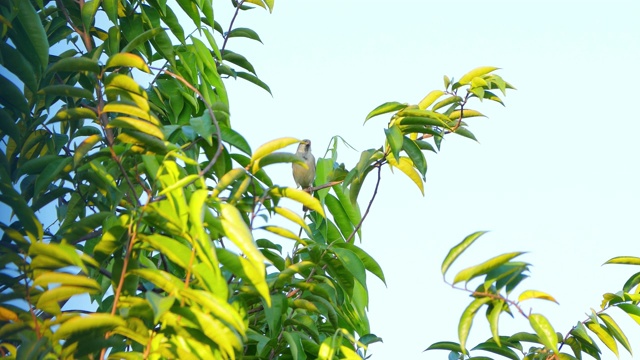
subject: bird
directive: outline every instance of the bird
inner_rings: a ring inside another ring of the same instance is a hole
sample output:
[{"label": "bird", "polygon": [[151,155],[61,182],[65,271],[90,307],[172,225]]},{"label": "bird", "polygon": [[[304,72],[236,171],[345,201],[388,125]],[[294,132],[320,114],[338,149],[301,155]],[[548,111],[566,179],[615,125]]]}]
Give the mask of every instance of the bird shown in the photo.
[{"label": "bird", "polygon": [[[306,168],[299,164],[293,163],[292,167],[293,177],[296,185],[304,189],[308,189],[312,187],[316,173],[316,162],[311,150],[311,140],[305,139],[299,143],[296,154],[299,157],[306,163],[307,167]],[[309,210],[305,207],[302,207],[304,211]]]}]

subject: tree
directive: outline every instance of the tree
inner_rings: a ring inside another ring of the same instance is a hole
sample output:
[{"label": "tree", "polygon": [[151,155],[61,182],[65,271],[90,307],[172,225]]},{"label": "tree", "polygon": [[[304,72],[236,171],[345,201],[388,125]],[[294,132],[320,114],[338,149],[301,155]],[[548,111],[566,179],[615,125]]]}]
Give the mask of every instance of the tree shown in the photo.
[{"label": "tree", "polygon": [[[371,332],[367,317],[367,272],[385,281],[383,270],[355,241],[374,200],[384,164],[401,171],[422,191],[427,166],[424,152],[439,149],[444,135],[456,134],[475,139],[464,120],[483,115],[467,106],[474,99],[502,102],[498,94],[513,88],[489,67],[478,67],[456,80],[444,78],[444,90],[431,91],[416,105],[389,101],[370,112],[365,121],[382,114],[392,115],[379,146],[364,151],[353,169],[338,163],[339,138],[335,138],[329,157],[318,158],[314,193],[272,183],[268,165],[303,163],[296,155],[281,150],[300,141],[289,136],[252,148],[240,133],[233,130],[225,81],[242,79],[270,92],[246,57],[228,49],[236,36],[261,41],[255,30],[233,26],[240,13],[256,6],[273,10],[273,0],[233,1],[234,14],[224,27],[214,17],[212,0],[177,0],[177,7],[160,0],[34,0],[6,0],[0,6],[2,24],[1,63],[9,73],[1,75],[0,116],[2,147],[0,173],[1,201],[11,209],[11,216],[1,219],[2,282],[0,304],[0,352],[12,358],[296,358],[366,358],[368,345],[381,340]],[[362,213],[358,201],[362,185],[372,171],[377,174],[376,188]],[[89,295],[93,305],[81,310],[70,308],[69,298]],[[197,30],[188,35],[175,11],[183,12]],[[284,251],[279,238],[291,239],[289,251]],[[297,210],[301,203],[312,210],[301,216]],[[286,199],[298,203],[293,211]]]}]

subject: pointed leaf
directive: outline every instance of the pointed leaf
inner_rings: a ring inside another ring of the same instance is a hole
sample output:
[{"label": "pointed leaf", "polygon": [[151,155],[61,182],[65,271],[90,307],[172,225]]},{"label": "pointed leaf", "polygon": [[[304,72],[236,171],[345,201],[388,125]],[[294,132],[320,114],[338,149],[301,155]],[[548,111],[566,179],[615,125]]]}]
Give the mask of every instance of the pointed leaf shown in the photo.
[{"label": "pointed leaf", "polygon": [[365,119],[365,122],[371,118],[379,115],[400,110],[405,108],[409,105],[397,102],[387,102],[377,107],[368,114]]},{"label": "pointed leaf", "polygon": [[460,347],[463,353],[468,354],[468,352],[466,349],[466,344],[473,321],[476,314],[481,307],[491,301],[491,298],[487,297],[481,297],[473,300],[467,307],[464,311],[460,319],[458,327],[458,335],[460,342]]},{"label": "pointed leaf", "polygon": [[516,257],[523,254],[525,252],[511,252],[494,257],[480,264],[461,270],[454,278],[453,283],[455,284],[463,281],[467,282],[476,277],[483,275],[507,262]]},{"label": "pointed leaf", "polygon": [[487,74],[500,68],[495,67],[487,66],[486,66],[482,66],[472,70],[466,74],[462,76],[458,82],[459,84],[464,85],[469,84],[474,78],[482,76]]},{"label": "pointed leaf", "polygon": [[530,299],[541,299],[551,301],[557,303],[558,303],[557,300],[550,295],[544,292],[535,290],[527,290],[523,292],[522,292],[518,298],[518,302],[521,302]]},{"label": "pointed leaf", "polygon": [[558,349],[557,345],[558,339],[555,331],[547,319],[543,315],[539,314],[531,314],[529,317],[530,324],[536,333],[539,337],[541,342],[549,349],[554,351],[554,353],[558,353]]},{"label": "pointed leaf", "polygon": [[487,232],[485,231],[479,231],[473,233],[469,235],[461,242],[451,249],[445,258],[441,266],[441,271],[444,276],[448,269],[455,260],[474,242],[481,236]]},{"label": "pointed leaf", "polygon": [[431,105],[439,98],[446,93],[440,90],[435,90],[433,91],[432,91],[420,101],[418,105],[419,109],[425,110],[426,109]]}]

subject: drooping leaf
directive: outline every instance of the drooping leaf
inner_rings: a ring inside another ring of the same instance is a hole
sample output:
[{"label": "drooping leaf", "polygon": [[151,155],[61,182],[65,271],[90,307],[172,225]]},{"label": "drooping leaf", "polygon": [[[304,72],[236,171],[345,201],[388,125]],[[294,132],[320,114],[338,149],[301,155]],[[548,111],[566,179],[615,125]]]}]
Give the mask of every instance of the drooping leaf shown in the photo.
[{"label": "drooping leaf", "polygon": [[459,338],[461,351],[465,354],[469,352],[466,349],[466,344],[473,321],[474,318],[479,309],[484,305],[490,302],[492,298],[486,297],[481,297],[473,300],[467,307],[464,311],[460,319],[458,327],[458,336]]}]

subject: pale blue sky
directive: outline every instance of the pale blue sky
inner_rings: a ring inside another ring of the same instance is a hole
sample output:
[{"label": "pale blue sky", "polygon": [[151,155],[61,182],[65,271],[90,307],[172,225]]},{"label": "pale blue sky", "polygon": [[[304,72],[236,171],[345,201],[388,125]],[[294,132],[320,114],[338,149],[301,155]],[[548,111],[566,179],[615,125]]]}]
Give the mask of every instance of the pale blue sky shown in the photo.
[{"label": "pale blue sky", "polygon": [[[458,77],[482,64],[501,67],[499,74],[518,88],[504,99],[506,107],[491,103],[471,105],[490,117],[468,121],[479,142],[451,136],[444,142],[441,154],[429,154],[425,197],[403,174],[392,175],[385,169],[379,196],[365,225],[363,247],[381,264],[387,277],[388,289],[370,275],[370,317],[372,330],[385,341],[370,347],[374,359],[446,359],[447,352],[422,352],[431,342],[457,339],[457,320],[469,300],[465,293],[455,291],[443,284],[438,268],[448,249],[475,230],[492,230],[466,253],[452,272],[505,251],[529,251],[522,259],[533,264],[532,276],[521,289],[545,290],[555,296],[560,305],[532,300],[533,311],[547,315],[558,332],[565,333],[593,307],[598,309],[603,292],[618,290],[636,268],[600,264],[617,255],[640,255],[637,226],[640,201],[637,136],[640,132],[635,96],[640,79],[640,6],[635,1],[331,1],[320,2],[300,1],[276,1],[273,15],[259,9],[240,14],[236,24],[257,30],[265,46],[243,39],[232,39],[227,47],[248,57],[262,79],[272,87],[273,98],[258,88],[230,81],[232,124],[255,146],[281,135],[312,139],[315,156],[321,156],[331,137],[340,134],[359,150],[381,146],[387,118],[377,118],[362,126],[366,113],[385,101],[417,102],[429,91],[442,88],[442,74]],[[632,344],[640,344],[640,328],[619,311],[611,314],[631,336]],[[476,342],[491,336],[482,315],[474,324],[471,340]],[[525,321],[505,319],[500,324],[504,331],[529,330]],[[289,167],[284,166],[271,174],[280,184],[292,183]],[[352,168],[359,154],[342,147],[341,160]],[[362,207],[372,192],[373,176],[361,193]],[[216,9],[217,20],[226,26],[228,12]],[[605,351],[604,360],[615,356]],[[623,359],[631,358],[621,349]]]}]

